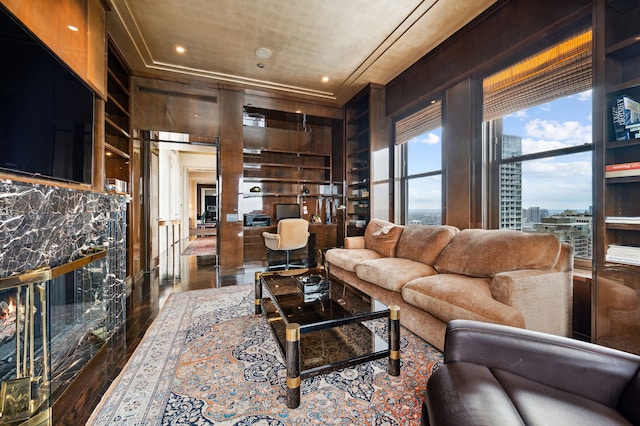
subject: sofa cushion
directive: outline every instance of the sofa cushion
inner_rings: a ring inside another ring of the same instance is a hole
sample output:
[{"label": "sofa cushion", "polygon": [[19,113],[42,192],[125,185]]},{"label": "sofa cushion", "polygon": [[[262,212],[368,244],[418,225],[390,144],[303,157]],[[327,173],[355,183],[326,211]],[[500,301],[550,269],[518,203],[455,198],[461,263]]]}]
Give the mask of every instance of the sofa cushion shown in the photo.
[{"label": "sofa cushion", "polygon": [[365,244],[365,248],[368,249],[374,250],[384,257],[395,257],[397,244],[404,227],[396,224],[378,219],[372,219],[367,225],[364,236]]},{"label": "sofa cushion", "polygon": [[557,261],[560,254],[560,242],[553,234],[528,233],[511,230],[496,230],[466,229],[457,234],[444,249],[436,261],[435,268],[440,273],[462,274],[474,277],[491,277],[497,273],[521,269],[551,269]]},{"label": "sofa cushion", "polygon": [[438,274],[431,276],[419,278],[407,283],[401,290],[403,299],[408,303],[424,310],[445,322],[461,318],[502,324],[520,327],[524,327],[524,320],[520,312],[513,308],[497,301],[492,298],[489,287],[489,278],[474,278],[453,274]]},{"label": "sofa cushion", "polygon": [[379,259],[367,260],[355,266],[356,275],[362,280],[372,283],[389,290],[399,292],[406,283],[416,278],[432,275],[437,273],[432,266],[422,263],[407,259],[399,258],[381,258]]},{"label": "sofa cushion", "polygon": [[423,263],[427,265],[434,265],[438,256],[451,240],[459,231],[457,227],[442,225],[444,226],[424,225],[413,225],[405,227],[399,239],[395,257],[408,259]]},{"label": "sofa cushion", "polygon": [[360,263],[367,260],[382,258],[382,255],[373,250],[367,249],[347,249],[335,248],[327,251],[325,255],[325,260],[329,263],[351,272],[355,272],[355,266]]}]

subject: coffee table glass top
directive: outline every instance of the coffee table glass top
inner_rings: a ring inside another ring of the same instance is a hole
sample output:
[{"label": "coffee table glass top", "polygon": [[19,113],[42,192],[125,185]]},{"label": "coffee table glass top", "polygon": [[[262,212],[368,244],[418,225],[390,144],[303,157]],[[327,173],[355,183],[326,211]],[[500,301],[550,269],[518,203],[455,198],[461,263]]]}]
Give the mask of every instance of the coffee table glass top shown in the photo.
[{"label": "coffee table glass top", "polygon": [[262,274],[262,279],[267,291],[273,297],[272,301],[284,315],[282,319],[285,324],[294,323],[300,324],[301,332],[320,329],[356,321],[360,319],[372,319],[386,317],[389,311],[387,306],[357,289],[334,280],[330,284],[328,292],[319,291],[311,294],[302,292],[296,279],[308,277],[324,277],[324,271],[320,269],[303,269]]},{"label": "coffee table glass top", "polygon": [[303,293],[295,279],[318,275],[325,277],[322,269],[278,271],[261,274],[261,284],[266,293],[262,301],[262,306],[284,355],[286,342],[285,330],[286,324],[295,323],[300,324],[300,373],[303,378],[383,357],[389,354],[389,344],[363,323],[369,320],[388,317],[390,311],[386,305],[350,286],[333,280],[330,283],[328,292],[320,291],[314,294]]}]

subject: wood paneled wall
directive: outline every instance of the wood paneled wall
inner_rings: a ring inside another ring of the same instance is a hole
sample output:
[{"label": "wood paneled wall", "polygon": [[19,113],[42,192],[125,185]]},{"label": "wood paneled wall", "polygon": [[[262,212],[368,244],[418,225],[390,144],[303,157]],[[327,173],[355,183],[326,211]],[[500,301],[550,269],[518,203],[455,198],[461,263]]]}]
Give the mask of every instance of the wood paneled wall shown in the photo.
[{"label": "wood paneled wall", "polygon": [[[54,1],[44,0],[0,0],[5,6],[66,64],[80,77],[92,87],[100,97],[106,100],[106,5],[100,0],[58,0]],[[67,29],[68,24],[78,28],[78,32]]]},{"label": "wood paneled wall", "polygon": [[[220,95],[222,106],[220,116],[220,169],[219,208],[220,216],[218,220],[219,262],[221,274],[232,273],[235,269],[243,268],[243,223],[239,213],[239,195],[241,191],[240,187],[243,176],[243,125],[242,120],[243,92],[221,88]],[[236,221],[229,220],[229,215],[235,215]]]},{"label": "wood paneled wall", "polygon": [[451,167],[444,167],[443,184],[443,203],[446,207],[443,216],[443,222],[461,229],[473,228],[471,219],[474,215],[472,209],[473,192],[478,191],[482,192],[481,186],[476,186],[471,174],[473,157],[473,145],[480,142],[473,139],[473,127],[480,124],[473,117],[473,113],[470,107],[474,101],[471,81],[468,79],[459,83],[446,91],[443,106],[443,134],[447,134],[447,140],[453,143],[443,145],[443,164]]}]

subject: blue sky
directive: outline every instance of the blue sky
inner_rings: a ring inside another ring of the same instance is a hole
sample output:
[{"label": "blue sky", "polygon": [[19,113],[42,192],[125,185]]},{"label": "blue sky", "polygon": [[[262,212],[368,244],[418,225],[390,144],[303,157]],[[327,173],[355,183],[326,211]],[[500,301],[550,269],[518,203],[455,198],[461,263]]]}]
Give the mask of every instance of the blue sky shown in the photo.
[{"label": "blue sky", "polygon": [[[579,94],[560,99],[508,115],[504,119],[504,133],[522,137],[523,154],[586,144],[592,142],[592,117],[591,90]],[[554,210],[574,209],[580,211],[586,211],[592,203],[592,171],[591,152],[583,153],[532,161],[523,163],[523,208],[538,207]]]},{"label": "blue sky", "polygon": [[[504,133],[522,137],[522,150],[524,154],[592,143],[592,121],[591,90],[579,94],[563,98],[514,113],[504,117]],[[567,209],[586,211],[592,203],[591,164],[591,152],[531,161],[523,163],[523,208],[538,207],[556,211]],[[409,174],[440,169],[441,134],[439,130],[419,136],[409,142]],[[430,209],[439,203],[439,197],[433,197],[433,189],[425,185],[414,185],[410,190],[411,207],[418,209]]]}]

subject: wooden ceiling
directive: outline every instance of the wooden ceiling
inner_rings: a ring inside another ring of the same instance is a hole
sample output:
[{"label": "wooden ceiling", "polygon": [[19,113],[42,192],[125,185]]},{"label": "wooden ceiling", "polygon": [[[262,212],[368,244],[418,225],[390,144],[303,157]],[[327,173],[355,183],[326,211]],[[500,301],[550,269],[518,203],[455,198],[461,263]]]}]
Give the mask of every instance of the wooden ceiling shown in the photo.
[{"label": "wooden ceiling", "polygon": [[[342,105],[369,82],[385,84],[493,4],[497,0],[372,0],[111,0],[108,27],[111,38],[125,58],[135,75],[238,85],[251,89],[281,92],[321,102]],[[256,52],[260,47],[271,51],[270,58],[258,57]],[[178,46],[184,47],[185,53],[176,52]]]}]

